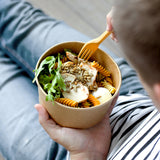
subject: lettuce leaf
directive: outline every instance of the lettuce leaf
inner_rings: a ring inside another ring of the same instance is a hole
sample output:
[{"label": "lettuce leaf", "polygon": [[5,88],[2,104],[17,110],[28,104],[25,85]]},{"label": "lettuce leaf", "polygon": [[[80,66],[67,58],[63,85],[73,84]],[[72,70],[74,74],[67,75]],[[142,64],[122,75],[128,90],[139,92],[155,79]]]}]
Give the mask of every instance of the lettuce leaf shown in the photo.
[{"label": "lettuce leaf", "polygon": [[[63,79],[60,73],[60,71],[62,63],[60,60],[60,53],[58,53],[58,57],[50,56],[46,57],[41,63],[38,69],[35,70],[35,76],[33,80],[34,83],[37,77],[38,79],[38,80],[44,90],[47,94],[46,99],[47,101],[51,100],[50,101],[54,102],[55,99],[60,97],[61,95],[62,90],[65,91],[66,89],[66,87]],[[54,67],[57,60],[58,62],[58,64],[56,70]]]}]

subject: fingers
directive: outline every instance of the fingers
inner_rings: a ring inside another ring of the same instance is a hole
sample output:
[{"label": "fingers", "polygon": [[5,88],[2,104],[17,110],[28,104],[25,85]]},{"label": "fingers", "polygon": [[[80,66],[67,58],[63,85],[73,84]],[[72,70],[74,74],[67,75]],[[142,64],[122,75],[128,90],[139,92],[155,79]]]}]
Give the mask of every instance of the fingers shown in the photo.
[{"label": "fingers", "polygon": [[111,32],[112,32],[111,35],[111,39],[115,41],[115,42],[119,42],[118,41],[115,34],[113,27],[113,18],[112,20],[113,10],[115,8],[112,7],[111,11],[107,14],[106,18],[107,24],[107,30]]},{"label": "fingers", "polygon": [[39,104],[37,104],[33,107],[35,107],[39,114],[39,121],[43,122],[47,122],[45,121],[49,120],[49,116],[47,112],[43,106]]},{"label": "fingers", "polygon": [[113,41],[118,42],[115,32],[113,32],[112,31],[111,38]]},{"label": "fingers", "polygon": [[111,32],[113,30],[112,21],[112,9],[107,15],[106,17],[107,21],[107,30]]}]

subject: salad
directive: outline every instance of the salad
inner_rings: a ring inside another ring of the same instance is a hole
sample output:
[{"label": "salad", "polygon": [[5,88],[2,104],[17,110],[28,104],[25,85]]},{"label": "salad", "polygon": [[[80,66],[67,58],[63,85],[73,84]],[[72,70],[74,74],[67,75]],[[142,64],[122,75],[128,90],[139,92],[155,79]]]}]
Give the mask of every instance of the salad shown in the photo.
[{"label": "salad", "polygon": [[63,53],[59,53],[55,56],[49,56],[44,59],[40,64],[38,68],[34,70],[35,74],[35,78],[33,80],[34,83],[37,77],[39,82],[39,83],[47,95],[46,98],[47,101],[52,101],[52,102],[56,101],[65,105],[73,107],[87,108],[101,104],[105,102],[112,97],[116,90],[112,83],[111,73],[97,62],[86,61],[82,59],[78,58],[78,56],[69,49],[65,49]]}]

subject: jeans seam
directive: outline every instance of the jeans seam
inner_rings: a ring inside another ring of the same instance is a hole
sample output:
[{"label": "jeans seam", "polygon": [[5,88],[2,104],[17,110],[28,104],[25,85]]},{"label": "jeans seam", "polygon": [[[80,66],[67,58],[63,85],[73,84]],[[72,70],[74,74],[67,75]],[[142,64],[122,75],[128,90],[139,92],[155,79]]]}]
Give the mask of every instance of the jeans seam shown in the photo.
[{"label": "jeans seam", "polygon": [[18,60],[17,61],[21,64],[19,64],[21,68],[22,67],[25,71],[26,69],[27,73],[32,74],[31,76],[33,76],[33,69],[35,69],[28,64],[30,63],[28,63],[20,56],[12,49],[6,45],[5,40],[1,37],[0,36],[1,45],[1,49],[4,50],[7,55],[10,56],[11,53],[11,57],[12,56],[14,61]]}]

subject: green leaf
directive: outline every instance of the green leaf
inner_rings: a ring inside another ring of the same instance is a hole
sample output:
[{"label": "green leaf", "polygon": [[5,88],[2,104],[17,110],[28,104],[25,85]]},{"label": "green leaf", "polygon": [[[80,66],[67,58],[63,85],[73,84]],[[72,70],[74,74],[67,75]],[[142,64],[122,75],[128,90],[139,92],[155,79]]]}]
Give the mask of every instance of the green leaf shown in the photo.
[{"label": "green leaf", "polygon": [[39,75],[45,68],[45,65],[49,64],[52,65],[52,68],[54,63],[55,65],[55,60],[56,60],[54,56],[49,56],[45,58],[40,64],[39,68],[34,70],[35,72],[35,77],[32,82],[33,83],[34,83],[36,79]]},{"label": "green leaf", "polygon": [[58,53],[58,64],[57,71],[59,71],[61,67],[62,63],[60,60],[60,53]]},{"label": "green leaf", "polygon": [[49,76],[45,74],[44,75],[40,75],[39,78],[39,83],[43,85],[44,86],[46,84],[51,82],[54,76],[52,73],[50,76]]},{"label": "green leaf", "polygon": [[[60,60],[60,53],[57,54],[59,55],[55,58],[54,56],[49,56],[44,59],[40,64],[39,68],[35,70],[35,77],[33,81],[33,83],[38,76],[38,78],[39,82],[42,86],[44,90],[45,90],[47,94],[46,99],[47,101],[51,101],[54,102],[55,98],[59,98],[61,95],[61,91],[64,90],[65,92],[66,88],[66,87],[63,79],[60,73],[60,71],[62,63]],[[57,69],[54,69],[54,66],[56,62],[56,58],[58,60],[58,64]]]},{"label": "green leaf", "polygon": [[54,101],[54,96],[53,96],[51,91],[49,89],[47,96],[46,97],[46,101]]},{"label": "green leaf", "polygon": [[71,52],[71,49],[64,49],[65,52]]},{"label": "green leaf", "polygon": [[59,72],[58,70],[56,73],[57,78],[57,82],[60,88],[64,90],[62,91],[66,91],[66,86],[62,77],[60,73]]}]

